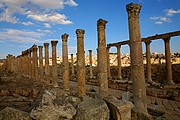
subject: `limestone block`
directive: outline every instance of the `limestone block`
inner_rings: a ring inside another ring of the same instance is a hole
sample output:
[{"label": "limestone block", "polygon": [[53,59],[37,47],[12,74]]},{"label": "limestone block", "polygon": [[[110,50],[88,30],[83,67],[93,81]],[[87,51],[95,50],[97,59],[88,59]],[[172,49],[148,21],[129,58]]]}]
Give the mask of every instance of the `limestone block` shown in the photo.
[{"label": "limestone block", "polygon": [[32,120],[32,119],[29,114],[29,113],[15,109],[16,108],[7,107],[6,108],[0,111],[0,120]]},{"label": "limestone block", "polygon": [[64,119],[69,120],[73,118],[73,117],[76,113],[76,109],[68,102],[66,101],[68,100],[63,100],[62,98],[58,98],[57,95],[58,94],[54,91],[48,91],[46,90],[42,97],[41,101],[37,107],[33,108],[33,109],[30,114],[33,119],[40,120],[57,120],[61,119],[62,120]]},{"label": "limestone block", "polygon": [[103,99],[106,101],[106,102],[110,110],[110,115],[112,119],[119,120],[131,120],[131,110],[133,107],[133,106],[132,102],[128,101],[129,102],[125,102],[121,100],[119,100],[113,96],[110,96]]},{"label": "limestone block", "polygon": [[101,99],[88,99],[84,101],[79,104],[77,108],[77,113],[75,117],[75,120],[109,120],[109,116],[110,114],[107,104]]}]

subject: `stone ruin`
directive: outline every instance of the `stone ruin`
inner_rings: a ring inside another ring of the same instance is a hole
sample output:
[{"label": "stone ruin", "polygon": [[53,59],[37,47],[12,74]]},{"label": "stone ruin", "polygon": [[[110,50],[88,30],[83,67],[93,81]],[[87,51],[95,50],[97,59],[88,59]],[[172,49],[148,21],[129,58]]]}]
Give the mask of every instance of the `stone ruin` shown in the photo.
[{"label": "stone ruin", "polygon": [[[121,42],[106,44],[106,36],[105,32],[107,21],[102,19],[97,20],[98,44],[97,53],[98,64],[94,70],[92,64],[92,50],[89,50],[89,58],[90,63],[88,69],[85,66],[84,39],[85,30],[81,29],[76,29],[77,41],[77,61],[75,66],[74,63],[73,54],[71,54],[71,63],[69,66],[68,55],[68,46],[67,44],[69,35],[65,33],[61,36],[62,40],[62,53],[63,61],[61,65],[57,64],[56,46],[59,41],[51,41],[52,49],[52,65],[49,64],[49,43],[44,43],[44,58],[43,55],[43,46],[34,45],[30,48],[22,52],[22,54],[16,57],[9,54],[3,64],[0,70],[0,120],[15,120],[19,119],[34,120],[68,120],[72,119],[77,120],[141,120],[156,120],[165,119],[169,120],[174,119],[180,119],[178,112],[180,111],[180,93],[179,95],[180,86],[174,83],[172,77],[172,69],[170,53],[170,44],[169,42],[171,37],[180,35],[180,31],[173,32],[159,35],[152,36],[145,38],[141,38],[139,22],[139,15],[142,5],[131,3],[126,6],[126,9],[128,14],[129,32],[129,40]],[[164,84],[157,83],[152,80],[151,65],[150,56],[151,58],[150,47],[151,40],[163,39],[165,44],[166,66],[166,80]],[[122,74],[120,46],[128,44],[130,48],[130,52],[131,62],[129,79],[124,79]],[[115,79],[111,73],[111,69],[109,59],[109,49],[112,47],[117,47],[118,64],[117,69],[117,76]],[[142,49],[142,42],[146,43],[146,53],[147,65],[146,63],[147,80],[145,79]],[[45,61],[43,63],[43,57]]]}]

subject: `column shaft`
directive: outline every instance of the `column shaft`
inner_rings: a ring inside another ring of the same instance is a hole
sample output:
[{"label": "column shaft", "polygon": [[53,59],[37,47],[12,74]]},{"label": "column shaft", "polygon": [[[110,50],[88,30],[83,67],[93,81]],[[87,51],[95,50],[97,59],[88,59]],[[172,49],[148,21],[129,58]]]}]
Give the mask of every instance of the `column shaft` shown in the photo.
[{"label": "column shaft", "polygon": [[34,69],[34,76],[37,80],[39,78],[38,73],[38,63],[37,50],[38,50],[37,45],[33,45],[32,50],[33,48],[33,55]]},{"label": "column shaft", "polygon": [[88,77],[92,78],[93,77],[92,66],[92,50],[89,50],[89,66],[90,76]]},{"label": "column shaft", "polygon": [[72,72],[71,72],[73,76],[74,74],[74,61],[73,54],[71,54],[71,66]]},{"label": "column shaft", "polygon": [[49,43],[44,43],[44,47],[45,51],[44,49],[45,59],[45,82],[48,86],[50,83],[50,72],[49,59]]},{"label": "column shaft", "polygon": [[65,92],[69,92],[69,67],[68,54],[68,50],[67,43],[68,37],[69,35],[65,33],[66,34],[64,34],[61,36],[62,40],[62,49],[63,63],[63,84]]},{"label": "column shaft", "polygon": [[53,82],[52,80],[53,84],[53,87],[58,87],[58,79],[57,66],[57,61],[56,50],[56,46],[58,42],[59,41],[51,41],[52,47],[52,72]]},{"label": "column shaft", "polygon": [[128,13],[129,34],[130,40],[130,48],[131,66],[131,78],[133,82],[133,99],[136,111],[140,113],[148,113],[147,111],[146,94],[146,86],[145,82],[144,69],[142,51],[142,47],[140,31],[139,20],[139,15],[141,7],[141,5],[132,3],[131,3],[126,6],[126,9]]},{"label": "column shaft", "polygon": [[76,31],[77,37],[77,71],[78,87],[78,94],[79,96],[83,96],[86,95],[85,80],[85,62],[84,47],[84,35],[85,31],[81,29],[77,29]]},{"label": "column shaft", "polygon": [[151,59],[150,46],[151,41],[147,40],[146,42],[145,40],[146,48],[146,58],[147,64],[146,62],[147,76],[147,81],[148,83],[152,83],[151,72]]},{"label": "column shaft", "polygon": [[101,19],[100,18],[97,22],[98,39],[98,72],[99,86],[100,84],[99,90],[99,94],[100,98],[103,98],[108,96],[108,85],[107,70],[107,64],[106,43],[105,32],[105,28],[107,21]]},{"label": "column shaft", "polygon": [[43,46],[38,46],[39,50],[39,77],[42,82],[43,80],[43,76],[44,78],[43,71],[43,51],[42,53]]},{"label": "column shaft", "polygon": [[163,38],[165,46],[165,50],[166,62],[166,83],[169,84],[174,84],[172,77],[172,70],[171,57],[170,48],[170,44],[169,40],[170,42],[170,37],[167,37]]},{"label": "column shaft", "polygon": [[121,55],[120,50],[121,46],[118,45],[117,48],[117,52],[118,66],[118,79],[122,79],[121,66]]},{"label": "column shaft", "polygon": [[110,47],[106,47],[107,57],[107,75],[109,79],[111,78],[110,65],[110,58],[109,51]]}]

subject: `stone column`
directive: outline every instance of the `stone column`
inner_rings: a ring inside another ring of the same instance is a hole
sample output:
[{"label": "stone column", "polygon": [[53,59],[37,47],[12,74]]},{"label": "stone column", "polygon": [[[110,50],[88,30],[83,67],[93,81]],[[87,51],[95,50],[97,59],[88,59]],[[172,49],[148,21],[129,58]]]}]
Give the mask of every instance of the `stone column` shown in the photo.
[{"label": "stone column", "polygon": [[166,64],[166,83],[169,84],[174,84],[172,77],[172,69],[171,60],[170,45],[169,40],[170,42],[170,37],[164,37],[163,40],[164,40],[165,48]]},{"label": "stone column", "polygon": [[84,36],[85,30],[79,29],[76,30],[77,38],[77,72],[78,88],[78,94],[79,96],[83,96],[86,95],[85,79],[85,62],[84,47]]},{"label": "stone column", "polygon": [[33,45],[31,48],[32,53],[31,56],[32,54],[31,61],[31,71],[32,77],[35,77],[35,73],[34,70],[35,72],[34,63],[34,58]]},{"label": "stone column", "polygon": [[53,87],[58,87],[58,79],[57,66],[57,61],[56,50],[56,46],[58,42],[59,41],[51,41],[52,47],[52,73],[53,81],[52,79],[53,85]]},{"label": "stone column", "polygon": [[38,50],[37,45],[34,44],[32,48],[33,52],[33,56],[34,70],[34,77],[38,79],[39,78],[38,73],[38,63],[37,50]]},{"label": "stone column", "polygon": [[145,82],[144,69],[142,51],[142,47],[140,31],[139,20],[139,14],[141,9],[141,5],[139,4],[129,3],[131,4],[126,5],[126,9],[128,13],[129,34],[130,42],[129,41],[130,48],[131,66],[131,78],[133,82],[133,99],[136,111],[140,113],[148,113],[147,111],[146,94],[146,86]]},{"label": "stone column", "polygon": [[90,76],[88,77],[93,78],[92,65],[92,50],[88,50],[89,52],[89,57],[90,67],[89,65]]},{"label": "stone column", "polygon": [[49,59],[49,43],[44,43],[44,52],[45,56],[44,54],[45,58],[45,82],[48,86],[50,83],[50,72]]},{"label": "stone column", "polygon": [[98,52],[98,48],[96,49],[97,53],[97,63],[96,68],[98,72],[98,58],[99,60]]},{"label": "stone column", "polygon": [[110,65],[110,58],[109,51],[110,47],[106,47],[107,57],[107,75],[110,80],[111,78]]},{"label": "stone column", "polygon": [[25,63],[25,51],[22,51],[21,59],[22,69],[22,74],[25,75],[25,68],[26,70],[25,66],[26,68]]},{"label": "stone column", "polygon": [[118,66],[118,79],[122,79],[121,66],[121,55],[120,50],[121,46],[120,45],[116,46],[117,48],[117,52]]},{"label": "stone column", "polygon": [[28,66],[29,68],[28,63],[28,52],[29,51],[25,50],[24,58],[25,66],[25,75],[28,75]]},{"label": "stone column", "polygon": [[72,72],[72,77],[74,74],[74,61],[73,54],[71,54],[71,64],[72,62],[71,66]]},{"label": "stone column", "polygon": [[107,58],[106,54],[107,56],[106,49],[106,43],[105,30],[107,21],[103,20],[104,19],[99,19],[97,22],[98,39],[98,73],[99,87],[100,85],[99,90],[99,94],[100,98],[103,98],[108,96],[108,85],[107,70]]},{"label": "stone column", "polygon": [[146,48],[146,58],[147,64],[146,62],[147,76],[147,81],[148,83],[152,83],[153,82],[151,76],[151,58],[150,45],[151,41],[150,40],[146,40],[145,42]]},{"label": "stone column", "polygon": [[42,53],[43,46],[38,46],[39,50],[39,77],[42,82],[44,78],[43,71],[43,51]]},{"label": "stone column", "polygon": [[26,50],[28,51],[28,75],[31,76],[31,71],[32,73],[31,66],[31,49]]},{"label": "stone column", "polygon": [[61,36],[62,40],[62,50],[63,64],[63,85],[65,92],[69,92],[69,67],[68,54],[68,50],[67,43],[68,37],[69,35],[65,33],[66,34],[64,34]]}]

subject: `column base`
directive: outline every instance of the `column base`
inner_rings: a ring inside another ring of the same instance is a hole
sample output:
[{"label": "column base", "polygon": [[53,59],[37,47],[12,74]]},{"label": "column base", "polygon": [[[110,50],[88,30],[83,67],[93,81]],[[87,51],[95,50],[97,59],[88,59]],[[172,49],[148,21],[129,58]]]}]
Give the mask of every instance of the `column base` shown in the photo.
[{"label": "column base", "polygon": [[168,85],[174,85],[175,83],[174,84],[173,80],[169,81],[165,84]]}]

